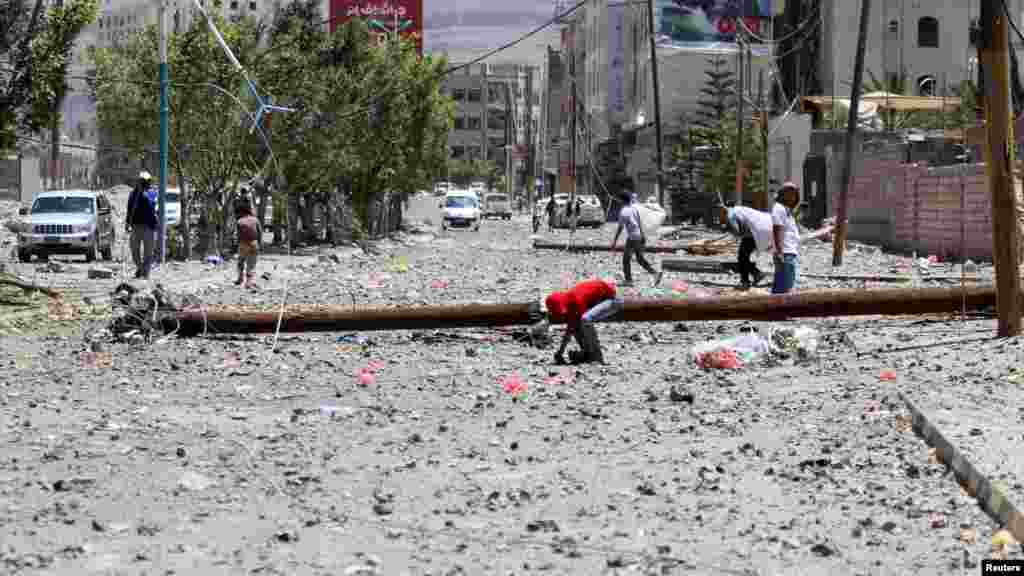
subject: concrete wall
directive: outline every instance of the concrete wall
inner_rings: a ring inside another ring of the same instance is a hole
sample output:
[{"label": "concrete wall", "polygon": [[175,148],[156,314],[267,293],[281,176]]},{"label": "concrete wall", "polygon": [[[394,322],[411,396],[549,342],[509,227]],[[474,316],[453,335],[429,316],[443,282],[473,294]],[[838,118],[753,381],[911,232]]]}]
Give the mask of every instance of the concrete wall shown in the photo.
[{"label": "concrete wall", "polygon": [[[888,148],[875,154],[866,155],[858,166],[849,197],[849,239],[879,245],[887,249],[908,253],[915,251],[921,255],[938,255],[945,258],[991,259],[993,250],[990,196],[983,164],[929,168],[925,165],[901,164],[901,151]],[[838,199],[838,190],[832,193],[833,206]],[[961,211],[961,197],[964,207]]]}]

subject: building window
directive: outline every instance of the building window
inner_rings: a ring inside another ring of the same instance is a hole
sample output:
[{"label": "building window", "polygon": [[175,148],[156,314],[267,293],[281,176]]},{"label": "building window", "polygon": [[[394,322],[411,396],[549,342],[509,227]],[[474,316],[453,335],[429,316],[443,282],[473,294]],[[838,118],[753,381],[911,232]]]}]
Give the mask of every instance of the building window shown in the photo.
[{"label": "building window", "polygon": [[454,120],[454,129],[459,130],[464,130],[466,127],[466,119],[461,116],[457,116]]},{"label": "building window", "polygon": [[481,89],[470,89],[468,95],[468,102],[481,102]]},{"label": "building window", "polygon": [[257,9],[257,3],[254,1],[250,1],[249,4],[249,10],[252,11],[256,11]]},{"label": "building window", "polygon": [[481,118],[478,116],[469,116],[467,119],[467,125],[468,129],[473,130],[477,130],[481,129]]},{"label": "building window", "polygon": [[917,86],[919,95],[924,96],[934,96],[936,93],[936,81],[934,76],[928,75],[920,77],[917,81]]},{"label": "building window", "polygon": [[888,24],[888,31],[891,33],[898,33],[899,29],[899,23],[895,20],[891,20]]},{"label": "building window", "polygon": [[918,47],[939,47],[939,21],[933,17],[922,17],[918,22]]},{"label": "building window", "polygon": [[454,101],[460,102],[465,101],[466,97],[466,90],[462,88],[455,88],[452,92],[452,97]]},{"label": "building window", "polygon": [[239,4],[238,4],[237,0],[233,0],[230,4],[230,9],[233,10],[238,10],[238,8]]},{"label": "building window", "polygon": [[451,157],[457,159],[462,158],[465,154],[465,148],[462,146],[453,146],[451,149]]}]

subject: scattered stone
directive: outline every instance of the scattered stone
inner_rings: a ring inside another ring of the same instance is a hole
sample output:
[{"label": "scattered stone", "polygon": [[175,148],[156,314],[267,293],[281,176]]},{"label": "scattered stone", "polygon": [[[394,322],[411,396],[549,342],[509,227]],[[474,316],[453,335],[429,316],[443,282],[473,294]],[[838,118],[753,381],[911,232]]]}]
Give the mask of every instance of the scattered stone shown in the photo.
[{"label": "scattered stone", "polygon": [[684,402],[692,405],[695,399],[693,393],[678,385],[675,385],[670,388],[669,395],[669,399],[673,402],[677,403]]},{"label": "scattered stone", "polygon": [[822,557],[830,557],[836,554],[836,550],[832,547],[827,544],[823,543],[819,543],[811,546],[811,552],[817,556]]},{"label": "scattered stone", "polygon": [[535,520],[527,523],[526,528],[528,532],[534,533],[538,532],[553,533],[561,532],[557,523],[553,520]]},{"label": "scattered stone", "polygon": [[83,478],[77,477],[75,478],[57,480],[52,485],[52,489],[56,492],[68,492],[83,489],[94,484],[95,480],[88,478]]},{"label": "scattered stone", "polygon": [[298,541],[298,536],[296,533],[289,531],[280,531],[275,534],[275,540],[282,543],[290,543]]},{"label": "scattered stone", "polygon": [[183,489],[190,491],[203,491],[213,486],[215,482],[203,475],[192,471],[187,471],[182,474],[178,481],[178,486]]}]

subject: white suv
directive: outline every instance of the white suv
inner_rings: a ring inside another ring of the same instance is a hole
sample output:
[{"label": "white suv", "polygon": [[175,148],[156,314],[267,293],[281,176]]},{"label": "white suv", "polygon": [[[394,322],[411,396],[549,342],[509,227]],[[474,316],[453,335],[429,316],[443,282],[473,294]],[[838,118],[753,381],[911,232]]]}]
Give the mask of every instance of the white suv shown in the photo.
[{"label": "white suv", "polygon": [[107,260],[112,259],[116,230],[111,206],[105,195],[100,192],[83,190],[45,191],[37,195],[30,210],[30,218],[24,230],[18,236],[18,255],[21,262],[29,262],[33,253],[44,261],[52,254],[83,254],[90,263],[100,255]]}]

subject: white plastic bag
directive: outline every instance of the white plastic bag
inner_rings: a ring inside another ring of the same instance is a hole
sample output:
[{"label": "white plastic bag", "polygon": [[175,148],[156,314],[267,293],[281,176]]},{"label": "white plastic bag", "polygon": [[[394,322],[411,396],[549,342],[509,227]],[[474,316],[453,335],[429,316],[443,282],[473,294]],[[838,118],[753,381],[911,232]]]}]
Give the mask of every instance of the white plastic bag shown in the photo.
[{"label": "white plastic bag", "polygon": [[659,236],[658,232],[665,220],[667,215],[662,208],[644,204],[638,204],[637,208],[641,226],[645,236],[649,240],[656,240]]},{"label": "white plastic bag", "polygon": [[816,356],[818,351],[819,333],[816,329],[804,326],[800,326],[793,328],[787,328],[773,331],[771,336],[772,344],[778,351],[795,355],[800,360],[807,360]]},{"label": "white plastic bag", "polygon": [[698,343],[692,347],[691,352],[694,361],[703,368],[729,368],[736,369],[755,362],[770,353],[770,345],[767,339],[757,333],[746,333],[739,336],[720,340]]}]

